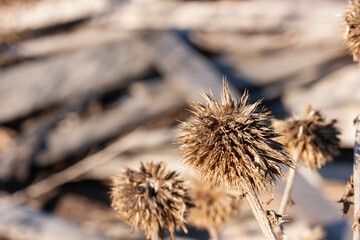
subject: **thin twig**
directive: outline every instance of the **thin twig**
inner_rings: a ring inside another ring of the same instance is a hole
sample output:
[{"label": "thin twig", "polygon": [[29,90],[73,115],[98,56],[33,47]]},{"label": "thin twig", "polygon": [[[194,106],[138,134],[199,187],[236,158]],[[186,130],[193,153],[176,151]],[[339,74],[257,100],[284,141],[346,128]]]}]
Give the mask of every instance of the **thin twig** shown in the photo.
[{"label": "thin twig", "polygon": [[288,179],[287,180],[286,185],[282,198],[280,206],[278,213],[281,215],[285,215],[290,198],[291,193],[293,186],[296,174],[298,160],[300,155],[299,151],[295,151],[297,152],[294,152],[293,157],[295,166],[294,168],[290,168],[288,175]]},{"label": "thin twig", "polygon": [[354,119],[354,124],[356,127],[355,140],[354,151],[353,182],[354,180],[354,212],[353,233],[353,239],[355,240],[359,240],[360,238],[360,226],[359,228],[360,221],[359,223],[360,217],[360,115],[359,115]]}]

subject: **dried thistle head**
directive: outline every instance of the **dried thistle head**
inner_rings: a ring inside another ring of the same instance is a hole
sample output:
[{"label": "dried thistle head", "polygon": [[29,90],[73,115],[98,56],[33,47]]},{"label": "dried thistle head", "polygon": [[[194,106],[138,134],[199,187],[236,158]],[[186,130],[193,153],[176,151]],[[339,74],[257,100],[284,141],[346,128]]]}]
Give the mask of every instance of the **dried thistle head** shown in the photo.
[{"label": "dried thistle head", "polygon": [[283,150],[283,145],[273,140],[276,135],[272,129],[263,123],[270,118],[269,113],[259,108],[260,101],[253,104],[248,104],[249,96],[247,92],[244,93],[240,102],[235,103],[231,98],[227,82],[223,80],[223,89],[222,104],[218,103],[213,95],[203,94],[206,103],[191,103],[192,110],[194,117],[191,121],[180,123],[180,130],[185,134],[178,138],[183,154],[186,159],[186,163],[202,174],[205,181],[214,182],[218,185],[236,189],[245,192],[243,185],[244,182],[249,183],[256,190],[266,189],[270,190],[277,177],[282,175],[281,165],[292,166],[293,162]]},{"label": "dried thistle head", "polygon": [[184,222],[184,218],[188,212],[188,208],[192,205],[187,189],[182,178],[174,171],[166,171],[164,162],[156,163],[141,163],[139,171],[127,168],[123,170],[122,174],[116,177],[112,177],[111,192],[112,208],[116,211],[117,217],[135,229],[141,228],[145,230],[148,239],[153,234],[161,232],[167,229],[172,233],[181,226],[186,233]]},{"label": "dried thistle head", "polygon": [[188,215],[187,219],[190,224],[200,229],[207,229],[212,228],[221,229],[222,225],[229,219],[234,216],[237,211],[239,202],[236,196],[229,193],[217,187],[212,184],[202,184],[198,181],[194,181],[190,192],[192,200],[195,206],[195,207],[190,209],[189,217]]},{"label": "dried thistle head", "polygon": [[358,0],[349,0],[348,2],[348,6],[345,10],[344,15],[344,38],[349,48],[349,53],[352,54],[353,58],[354,61],[359,62],[360,52],[360,1]]},{"label": "dried thistle head", "polygon": [[340,141],[338,137],[339,132],[335,125],[337,121],[335,119],[329,120],[325,120],[319,111],[312,109],[311,105],[308,105],[303,119],[273,120],[273,125],[276,131],[282,135],[277,139],[286,146],[291,154],[295,154],[296,151],[298,151],[299,156],[310,169],[319,168],[327,162],[332,160],[334,156],[339,155],[339,147]]}]

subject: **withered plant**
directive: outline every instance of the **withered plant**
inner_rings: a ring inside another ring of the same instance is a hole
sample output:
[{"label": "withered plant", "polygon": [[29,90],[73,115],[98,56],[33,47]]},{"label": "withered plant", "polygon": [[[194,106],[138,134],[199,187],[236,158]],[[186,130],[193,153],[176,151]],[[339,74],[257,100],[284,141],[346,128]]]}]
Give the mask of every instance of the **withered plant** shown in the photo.
[{"label": "withered plant", "polygon": [[289,204],[292,201],[290,196],[296,174],[296,170],[299,160],[302,160],[305,165],[311,169],[320,168],[326,163],[332,160],[334,156],[339,155],[339,132],[335,125],[336,121],[335,119],[329,120],[324,119],[320,112],[315,110],[309,105],[308,105],[303,119],[297,119],[293,118],[285,120],[273,120],[273,125],[276,131],[282,135],[276,139],[287,147],[287,149],[291,154],[295,162],[295,168],[290,169],[289,172],[287,182],[279,210],[279,214],[284,215]]},{"label": "withered plant", "polygon": [[147,239],[163,239],[164,231],[168,230],[173,240],[174,238],[174,230],[181,228],[187,233],[184,223],[184,219],[188,212],[188,208],[192,206],[187,187],[185,186],[184,181],[175,171],[169,171],[165,169],[165,163],[141,163],[139,171],[127,168],[123,169],[122,174],[111,178],[111,206],[116,212],[117,217],[129,225],[134,229],[140,228],[145,230]]},{"label": "withered plant", "polygon": [[358,0],[350,0],[347,8],[346,9],[344,15],[344,24],[343,22],[344,30],[344,38],[349,48],[349,53],[353,56],[353,60],[359,63],[360,53],[360,1]]},{"label": "withered plant", "polygon": [[199,229],[204,229],[208,230],[211,240],[217,240],[218,238],[217,232],[222,228],[223,224],[237,213],[238,208],[238,204],[237,197],[233,194],[229,193],[223,189],[218,188],[212,184],[201,183],[197,180],[193,180],[192,187],[190,193],[192,200],[195,206],[191,208],[187,219],[189,223]]},{"label": "withered plant", "polygon": [[223,79],[223,90],[222,103],[217,102],[213,95],[202,93],[206,103],[196,102],[191,103],[193,118],[180,124],[180,129],[184,134],[179,140],[186,164],[192,167],[202,175],[205,181],[212,182],[218,185],[238,190],[245,196],[260,226],[263,233],[267,239],[276,239],[273,229],[257,197],[257,192],[264,189],[271,191],[276,178],[282,175],[281,166],[293,167],[293,162],[283,149],[283,145],[273,140],[276,135],[272,128],[268,127],[264,122],[270,118],[270,113],[259,107],[260,101],[253,104],[248,104],[249,96],[246,91],[238,104],[232,100],[227,82]]}]

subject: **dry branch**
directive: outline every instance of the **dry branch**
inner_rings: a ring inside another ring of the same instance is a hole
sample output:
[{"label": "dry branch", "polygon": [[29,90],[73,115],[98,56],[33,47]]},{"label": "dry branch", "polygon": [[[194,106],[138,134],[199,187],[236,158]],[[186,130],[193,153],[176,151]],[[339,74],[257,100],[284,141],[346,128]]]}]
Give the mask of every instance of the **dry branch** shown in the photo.
[{"label": "dry branch", "polygon": [[98,234],[93,231],[89,231],[57,217],[41,212],[34,211],[19,205],[13,205],[13,203],[1,199],[0,204],[0,236],[10,240],[12,239],[21,240],[64,240],[62,239],[73,240],[85,239],[92,240],[109,240],[111,239]]},{"label": "dry branch", "polygon": [[[285,19],[292,15],[291,3],[275,1],[255,1],[225,2],[188,2],[166,1],[152,1],[151,3],[145,4],[136,4],[130,2],[122,5],[110,15],[95,20],[96,22],[109,24],[118,29],[125,30],[167,30],[171,29],[212,30],[218,30],[227,31],[234,30],[257,31],[267,31],[276,30],[284,23]],[[272,9],[272,11],[259,11],[260,8],[267,9]]]},{"label": "dry branch", "polygon": [[[166,84],[151,84],[156,90],[151,93],[145,93],[130,97],[121,103],[100,114],[73,126],[65,131],[59,132],[55,131],[49,135],[46,141],[47,148],[34,157],[35,162],[40,165],[48,165],[60,160],[67,156],[84,149],[90,148],[93,144],[98,143],[127,132],[144,123],[161,115],[181,108],[184,104],[184,100],[176,95]],[[148,85],[145,89],[150,89]]]},{"label": "dry branch", "polygon": [[11,45],[9,50],[16,54],[9,55],[6,59],[8,61],[12,61],[23,58],[35,58],[48,55],[61,53],[93,47],[116,42],[121,44],[135,35],[128,32],[109,31],[103,28],[85,27],[69,32],[52,35],[28,40]]},{"label": "dry branch", "polygon": [[28,125],[20,136],[16,140],[13,144],[4,151],[0,153],[0,179],[7,179],[14,177],[23,182],[28,176],[29,167],[33,156],[41,147],[42,142],[45,137],[58,122],[64,119],[69,112],[80,110],[90,99],[92,97],[88,96],[65,105],[53,112],[40,118],[38,118],[27,124]]},{"label": "dry branch", "polygon": [[[217,99],[221,99],[221,92],[222,86],[221,79],[221,75],[208,60],[189,46],[185,42],[175,35],[170,33],[148,34],[144,41],[152,50],[151,58],[157,68],[171,84],[173,88],[180,92],[186,98],[191,99],[194,97],[199,97],[199,93],[211,89],[214,95]],[[238,97],[241,95],[236,90],[230,86],[230,90],[233,96]]]},{"label": "dry branch", "polygon": [[89,1],[85,0],[72,0],[68,1],[50,0],[43,0],[41,1],[30,1],[27,3],[21,3],[15,4],[9,7],[3,7],[0,11],[0,42],[1,40],[1,36],[11,33],[48,27],[82,19],[104,12],[108,7],[108,0],[93,0]]},{"label": "dry branch", "polygon": [[1,98],[0,105],[0,122],[5,122],[28,114],[34,111],[39,110],[53,104],[69,100],[70,98],[83,96],[91,93],[102,92],[120,85],[129,78],[138,76],[145,72],[149,67],[150,63],[145,49],[134,39],[130,41],[107,45],[97,48],[68,54],[22,64],[12,67],[0,71],[0,94]]},{"label": "dry branch", "polygon": [[[97,153],[85,158],[68,168],[50,176],[40,181],[30,185],[25,189],[8,196],[18,203],[25,202],[27,198],[34,199],[50,192],[56,188],[64,184],[72,181],[94,169],[112,160],[125,151],[137,147],[152,147],[163,141],[166,136],[164,136],[162,131],[157,130],[149,131],[142,129],[138,129],[126,136],[120,138],[110,145]],[[116,173],[119,172],[117,168]],[[105,177],[108,178],[110,174]]]},{"label": "dry branch", "polygon": [[[122,5],[111,14],[93,21],[98,24],[108,24],[117,29],[124,30],[164,30],[177,29],[215,31],[220,31],[225,32],[232,31],[253,33],[258,32],[275,33],[286,31],[296,36],[305,35],[308,42],[319,41],[323,39],[339,38],[339,33],[341,30],[341,25],[335,15],[342,11],[344,6],[341,2],[335,1],[303,1],[299,2],[279,1],[273,0],[269,1],[257,0],[255,1],[232,1],[226,2],[218,1],[207,2],[153,1],[147,4],[141,4],[127,3]],[[264,9],[272,9],[268,12]]]},{"label": "dry branch", "polygon": [[[258,56],[244,56],[240,54],[235,55],[231,54],[223,56],[220,60],[228,66],[232,66],[240,77],[249,80],[251,84],[261,87],[270,84],[277,84],[272,89],[279,95],[283,92],[285,87],[290,87],[294,88],[305,84],[314,79],[310,77],[304,76],[303,79],[298,78],[289,81],[288,79],[300,72],[307,72],[313,68],[320,69],[320,66],[346,55],[346,50],[342,45],[329,48],[323,48],[318,46],[307,48],[299,48],[285,49]],[[286,79],[285,84],[282,80]],[[270,98],[270,94],[266,97]]]}]

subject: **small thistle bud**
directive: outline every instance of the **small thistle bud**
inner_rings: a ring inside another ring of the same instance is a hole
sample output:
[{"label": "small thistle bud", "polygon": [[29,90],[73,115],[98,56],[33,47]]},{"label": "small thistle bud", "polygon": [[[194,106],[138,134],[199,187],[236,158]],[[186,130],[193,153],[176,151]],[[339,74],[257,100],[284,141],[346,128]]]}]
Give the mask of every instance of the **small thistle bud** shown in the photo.
[{"label": "small thistle bud", "polygon": [[349,48],[349,53],[352,54],[353,58],[354,61],[359,62],[360,52],[360,1],[358,0],[349,0],[349,2],[348,6],[345,11],[344,16],[344,38]]},{"label": "small thistle bud", "polygon": [[331,120],[325,120],[319,111],[312,110],[312,106],[308,105],[305,114],[304,119],[298,120],[300,119],[277,120],[273,120],[273,125],[276,131],[282,135],[277,139],[287,147],[289,152],[293,155],[295,151],[298,151],[300,158],[310,169],[323,167],[322,166],[327,162],[332,160],[334,156],[339,155],[339,147],[340,141],[338,137],[339,132],[335,125],[337,121],[335,119]]},{"label": "small thistle bud", "polygon": [[247,190],[242,186],[244,182],[249,183],[254,190],[270,189],[278,176],[282,176],[280,166],[292,166],[293,162],[283,150],[283,145],[273,140],[276,135],[273,130],[263,123],[270,118],[269,113],[259,108],[260,100],[254,104],[248,104],[249,96],[247,92],[244,93],[239,103],[235,103],[231,98],[227,82],[223,80],[223,91],[222,104],[218,103],[212,94],[202,94],[206,103],[190,103],[193,110],[194,118],[190,121],[181,123],[180,130],[185,134],[178,139],[187,164],[192,167],[203,175],[205,181],[218,183],[216,184],[246,192]]},{"label": "small thistle bud", "polygon": [[173,232],[181,226],[186,233],[184,222],[184,218],[188,212],[188,208],[192,205],[189,197],[187,188],[185,187],[183,179],[174,171],[167,171],[163,162],[158,163],[141,163],[140,170],[138,171],[127,168],[123,170],[122,176],[112,177],[111,192],[112,208],[116,211],[117,217],[135,229],[141,228],[145,230],[148,239],[155,234],[161,235],[167,228],[172,236]]},{"label": "small thistle bud", "polygon": [[228,220],[236,213],[238,208],[238,204],[237,197],[218,188],[213,185],[204,184],[200,184],[198,181],[194,181],[193,186],[190,192],[195,207],[191,209],[188,217],[187,218],[190,224],[200,229],[207,229],[214,228],[218,230],[221,229],[222,225]]}]

